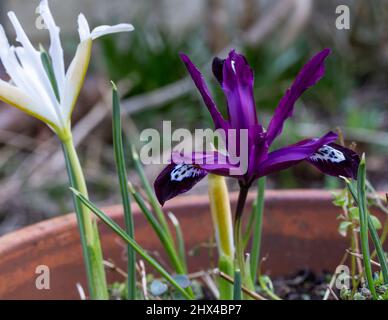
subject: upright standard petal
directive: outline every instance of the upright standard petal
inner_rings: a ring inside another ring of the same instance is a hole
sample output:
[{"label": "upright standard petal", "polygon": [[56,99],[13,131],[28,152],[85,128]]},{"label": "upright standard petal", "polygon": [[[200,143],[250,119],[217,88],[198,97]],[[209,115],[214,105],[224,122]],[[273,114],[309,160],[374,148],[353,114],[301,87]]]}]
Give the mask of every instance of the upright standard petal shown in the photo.
[{"label": "upright standard petal", "polygon": [[69,124],[72,112],[80,92],[88,68],[91,55],[92,43],[92,39],[88,39],[83,41],[78,45],[76,53],[71,63],[70,64],[66,73],[64,89],[64,96],[62,102],[63,114],[65,115],[67,123]]},{"label": "upright standard petal", "polygon": [[268,154],[266,159],[262,161],[257,169],[257,177],[265,176],[269,174],[274,172],[283,170],[288,168],[310,157],[316,153],[321,147],[330,143],[337,139],[337,134],[330,132],[320,138],[306,139],[295,144],[281,148]]},{"label": "upright standard petal", "polygon": [[82,13],[80,13],[77,20],[78,22],[78,29],[80,40],[81,42],[87,40],[91,38],[91,34],[89,25],[85,17]]},{"label": "upright standard petal", "polygon": [[319,148],[314,154],[307,158],[307,161],[316,167],[321,171],[326,174],[334,176],[343,176],[348,178],[357,179],[357,175],[358,167],[360,162],[360,158],[357,153],[352,150],[342,146],[334,143],[330,143]]},{"label": "upright standard petal", "polygon": [[227,99],[230,127],[237,129],[247,129],[257,124],[257,119],[256,110],[253,92],[253,73],[244,56],[241,55],[232,50],[223,64],[222,75],[222,79],[220,78],[219,63],[213,64],[213,69],[217,78],[222,81],[222,88]]},{"label": "upright standard petal", "polygon": [[39,6],[40,15],[43,17],[44,21],[48,28],[50,37],[50,47],[49,51],[55,76],[61,98],[63,95],[63,86],[65,79],[65,71],[63,51],[61,44],[60,37],[60,28],[56,25],[50,10],[48,4],[47,0],[42,0]]},{"label": "upright standard petal", "polygon": [[317,83],[321,79],[324,74],[324,62],[326,58],[330,53],[330,49],[325,49],[318,53],[302,68],[292,86],[288,89],[277,107],[268,127],[267,134],[267,138],[268,144],[271,144],[276,137],[281,133],[285,120],[292,116],[295,102],[302,94],[306,90]]},{"label": "upright standard petal", "polygon": [[216,105],[211,96],[208,88],[205,82],[201,73],[186,55],[181,53],[180,56],[192,78],[204,101],[204,102],[208,109],[215,125],[216,129],[221,128],[226,129],[227,125],[225,121],[220,113],[217,108]]}]

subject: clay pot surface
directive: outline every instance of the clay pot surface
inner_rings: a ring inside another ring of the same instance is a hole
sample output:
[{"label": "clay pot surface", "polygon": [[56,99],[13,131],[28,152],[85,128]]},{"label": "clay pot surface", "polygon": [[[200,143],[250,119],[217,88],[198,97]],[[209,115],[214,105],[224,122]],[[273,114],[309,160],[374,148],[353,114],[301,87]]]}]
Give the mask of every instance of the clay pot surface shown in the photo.
[{"label": "clay pot surface", "polygon": [[[271,276],[286,275],[302,268],[309,268],[315,271],[334,271],[348,246],[347,240],[339,235],[337,230],[339,222],[337,217],[342,211],[333,205],[331,192],[318,190],[266,191],[262,256],[266,258],[262,265],[263,270]],[[69,214],[38,223],[0,237],[0,299],[78,299],[79,295],[75,285],[79,282],[86,289],[85,274],[75,214]],[[165,205],[165,212],[172,211],[180,221],[186,243],[186,251],[192,253],[188,258],[190,272],[194,271],[205,270],[216,265],[215,257],[209,254],[209,248],[205,244],[212,240],[213,230],[207,195],[179,196]],[[160,254],[160,261],[167,262],[160,243],[137,206],[133,205],[136,241],[144,248],[151,252]],[[101,224],[100,228],[105,259],[112,261],[119,267],[125,270],[125,243],[107,227]],[[36,289],[37,266],[48,266],[50,274],[50,289]],[[105,213],[123,226],[122,205],[103,208]],[[122,281],[123,277],[115,271],[108,270],[108,281]],[[255,194],[250,192],[246,208],[245,217],[249,215]],[[236,204],[237,194],[231,194],[232,206]],[[146,265],[147,273],[152,271],[150,266]],[[383,219],[382,213],[377,213],[379,217]]]}]

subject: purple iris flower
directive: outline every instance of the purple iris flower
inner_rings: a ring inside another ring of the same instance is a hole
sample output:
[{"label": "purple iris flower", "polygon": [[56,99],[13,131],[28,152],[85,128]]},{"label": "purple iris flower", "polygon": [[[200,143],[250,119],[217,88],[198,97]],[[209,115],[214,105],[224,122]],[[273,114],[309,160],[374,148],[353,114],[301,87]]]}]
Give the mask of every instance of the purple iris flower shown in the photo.
[{"label": "purple iris flower", "polygon": [[233,177],[238,179],[241,187],[248,188],[255,179],[290,167],[304,160],[313,165],[326,174],[334,176],[343,176],[356,179],[359,157],[354,151],[334,143],[338,136],[331,131],[319,138],[310,138],[274,151],[269,151],[271,144],[281,134],[285,120],[292,116],[295,103],[305,90],[317,83],[324,75],[324,64],[326,57],[330,54],[330,49],[325,49],[313,57],[301,70],[293,83],[280,101],[266,130],[262,125],[257,117],[253,91],[254,78],[253,73],[244,56],[232,50],[225,60],[214,58],[212,67],[213,72],[221,86],[227,100],[228,114],[228,120],[220,114],[200,72],[186,55],[181,54],[181,58],[190,74],[210,113],[216,129],[221,129],[226,133],[233,128],[237,134],[242,130],[247,130],[248,158],[248,164],[245,172],[239,175],[229,173],[237,166],[228,161],[228,156],[216,152],[196,153],[182,161],[176,161],[177,156],[173,154],[171,163],[158,176],[154,184],[156,195],[161,204],[179,194],[189,190],[209,173]]}]

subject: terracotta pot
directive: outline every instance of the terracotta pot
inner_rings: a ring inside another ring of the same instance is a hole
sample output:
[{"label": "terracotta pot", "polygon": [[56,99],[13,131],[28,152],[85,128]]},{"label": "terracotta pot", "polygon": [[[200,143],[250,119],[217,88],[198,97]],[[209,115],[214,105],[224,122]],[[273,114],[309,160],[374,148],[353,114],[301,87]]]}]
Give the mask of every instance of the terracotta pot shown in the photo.
[{"label": "terracotta pot", "polygon": [[[69,214],[36,224],[6,235],[0,238],[0,299],[75,299],[80,298],[76,289],[77,281],[86,288],[78,230],[74,214]],[[266,195],[262,255],[267,257],[262,268],[272,276],[289,274],[301,268],[307,267],[317,271],[335,269],[348,245],[345,240],[337,233],[339,208],[332,205],[332,196],[330,192],[318,190],[289,190],[285,191],[267,191]],[[190,271],[196,271],[214,266],[214,258],[209,258],[209,248],[199,246],[209,241],[213,234],[207,196],[181,196],[169,202],[164,209],[174,212],[180,221],[186,243],[186,250],[198,248],[189,259]],[[125,268],[125,247],[123,242],[105,226],[100,227],[105,258],[110,259],[121,268]],[[138,209],[134,206],[136,240],[146,249],[162,253],[161,246],[154,233]],[[37,277],[36,268],[40,265],[47,265],[50,271],[50,290],[36,290],[35,281]],[[122,225],[123,219],[121,206],[111,206],[103,210]],[[122,280],[117,272],[108,271],[109,281]],[[249,210],[255,195],[251,193],[248,198],[247,212]],[[237,195],[233,194],[231,203],[235,204]],[[151,267],[147,266],[147,272],[152,272]]]}]

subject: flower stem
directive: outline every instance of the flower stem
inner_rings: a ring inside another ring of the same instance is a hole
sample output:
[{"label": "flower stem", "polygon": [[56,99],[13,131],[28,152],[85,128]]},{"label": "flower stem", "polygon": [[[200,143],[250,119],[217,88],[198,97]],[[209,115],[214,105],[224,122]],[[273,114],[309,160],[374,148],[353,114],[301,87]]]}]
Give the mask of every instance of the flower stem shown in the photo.
[{"label": "flower stem", "polygon": [[234,220],[234,234],[236,254],[237,265],[240,270],[243,279],[245,279],[245,274],[244,251],[244,244],[242,234],[242,221],[243,211],[247,197],[249,187],[244,185],[240,185],[240,190],[237,203]]},{"label": "flower stem", "polygon": [[256,207],[254,212],[255,218],[253,237],[252,241],[251,258],[251,276],[253,284],[256,284],[260,255],[261,244],[262,232],[262,227],[264,207],[264,202],[265,184],[267,178],[263,177],[258,180],[258,186]]},{"label": "flower stem", "polygon": [[[90,298],[93,299],[108,299],[108,294],[104,267],[103,262],[102,251],[96,221],[92,216],[88,208],[80,202],[80,201],[77,197],[73,195],[73,198],[79,229],[88,282]],[[71,187],[78,190],[81,193],[87,197],[87,189],[84,177],[79,160],[73,142],[71,134],[65,136],[67,137],[60,139],[62,140],[63,150],[66,162],[67,170]]]},{"label": "flower stem", "polygon": [[[351,268],[352,288],[352,295],[354,295],[357,289],[358,283],[357,285],[356,272],[356,266],[357,268],[356,261],[356,257],[355,255],[351,255]],[[351,227],[350,232],[350,243],[352,252],[356,252],[357,251],[356,244],[356,235],[355,231],[353,227]]]}]

